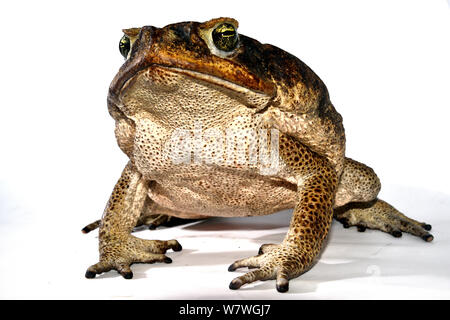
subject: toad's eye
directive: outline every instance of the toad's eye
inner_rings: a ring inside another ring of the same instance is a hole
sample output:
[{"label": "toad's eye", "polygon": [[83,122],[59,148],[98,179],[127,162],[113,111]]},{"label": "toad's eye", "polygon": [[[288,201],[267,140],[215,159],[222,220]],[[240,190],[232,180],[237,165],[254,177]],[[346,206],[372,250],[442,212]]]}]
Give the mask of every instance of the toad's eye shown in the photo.
[{"label": "toad's eye", "polygon": [[224,51],[229,52],[233,50],[237,47],[238,41],[238,35],[235,28],[232,24],[224,23],[219,25],[213,30],[212,34],[212,38],[215,46],[220,50]]},{"label": "toad's eye", "polygon": [[119,50],[122,56],[127,60],[128,54],[131,48],[131,44],[130,39],[128,36],[124,35],[121,39],[119,43]]}]

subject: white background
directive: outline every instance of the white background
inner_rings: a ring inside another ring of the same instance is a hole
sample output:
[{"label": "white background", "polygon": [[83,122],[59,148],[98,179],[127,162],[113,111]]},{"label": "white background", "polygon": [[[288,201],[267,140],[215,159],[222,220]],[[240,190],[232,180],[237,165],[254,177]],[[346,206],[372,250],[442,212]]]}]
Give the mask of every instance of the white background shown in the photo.
[{"label": "white background", "polygon": [[[18,1],[1,3],[0,99],[0,298],[116,298],[193,299],[225,298],[270,299],[334,298],[355,299],[450,298],[450,230],[449,109],[450,10],[446,1],[192,1]],[[113,132],[114,124],[107,111],[106,98],[108,85],[123,61],[117,47],[122,28],[146,25],[160,26],[186,20],[203,21],[228,15],[240,21],[240,33],[280,47],[302,59],[325,81],[335,106],[343,116],[347,137],[347,155],[374,167],[383,182],[381,196],[409,215],[432,224],[435,241],[429,244],[409,235],[397,239],[377,231],[357,232],[334,223],[327,246],[318,264],[302,277],[291,281],[289,294],[276,293],[274,281],[259,282],[235,291],[228,290],[228,283],[241,272],[227,273],[227,266],[235,260],[255,254],[262,243],[282,241],[290,218],[289,212],[258,218],[215,219],[197,224],[155,231],[142,230],[136,235],[149,239],[179,239],[184,251],[170,254],[174,261],[172,265],[133,265],[134,279],[126,281],[112,271],[92,281],[84,278],[85,269],[98,260],[96,232],[83,236],[79,229],[100,217],[113,186],[127,160],[117,146]]]}]

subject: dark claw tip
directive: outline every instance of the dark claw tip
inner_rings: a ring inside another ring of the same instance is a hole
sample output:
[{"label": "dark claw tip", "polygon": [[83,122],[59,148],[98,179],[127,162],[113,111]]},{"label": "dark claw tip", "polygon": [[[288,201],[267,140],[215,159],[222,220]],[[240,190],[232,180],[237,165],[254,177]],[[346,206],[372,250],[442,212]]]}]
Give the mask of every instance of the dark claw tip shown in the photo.
[{"label": "dark claw tip", "polygon": [[133,273],[131,272],[126,272],[122,273],[123,278],[128,279],[132,279],[133,277]]},{"label": "dark claw tip", "polygon": [[396,230],[392,232],[392,236],[396,237],[397,238],[401,237],[402,236],[402,232],[397,230]]},{"label": "dark claw tip", "polygon": [[364,232],[366,229],[366,227],[364,226],[357,226],[358,233],[359,232]]},{"label": "dark claw tip", "polygon": [[163,261],[165,261],[163,262],[169,264],[172,263],[172,259],[168,257],[165,257]]},{"label": "dark claw tip", "polygon": [[149,230],[155,230],[156,228],[156,226],[152,224],[151,223],[148,227]]},{"label": "dark claw tip", "polygon": [[427,235],[422,236],[422,239],[427,242],[431,242],[434,238],[431,234],[427,234]]},{"label": "dark claw tip", "polygon": [[90,279],[95,278],[96,274],[95,272],[90,271],[86,271],[85,276],[86,278]]},{"label": "dark claw tip", "polygon": [[175,251],[181,251],[182,250],[182,246],[179,244],[178,244],[172,248],[174,252]]},{"label": "dark claw tip", "polygon": [[423,227],[425,230],[430,231],[432,228],[433,227],[429,224],[424,224]]},{"label": "dark claw tip", "polygon": [[341,222],[344,228],[349,228],[350,226],[348,223],[348,219],[342,218],[343,219],[338,219],[339,222]]},{"label": "dark claw tip", "polygon": [[232,264],[228,267],[228,271],[231,272],[232,272],[236,270],[236,268],[234,264]]},{"label": "dark claw tip", "polygon": [[81,231],[82,233],[86,234],[90,232],[91,231],[88,227],[84,227]]},{"label": "dark claw tip", "polygon": [[232,290],[236,290],[240,288],[242,284],[240,280],[234,280],[230,282],[229,288]]},{"label": "dark claw tip", "polygon": [[263,254],[263,251],[261,246],[258,252],[259,255]]},{"label": "dark claw tip", "polygon": [[277,284],[276,287],[277,291],[281,293],[287,292],[289,289],[289,282],[287,282],[283,284]]}]

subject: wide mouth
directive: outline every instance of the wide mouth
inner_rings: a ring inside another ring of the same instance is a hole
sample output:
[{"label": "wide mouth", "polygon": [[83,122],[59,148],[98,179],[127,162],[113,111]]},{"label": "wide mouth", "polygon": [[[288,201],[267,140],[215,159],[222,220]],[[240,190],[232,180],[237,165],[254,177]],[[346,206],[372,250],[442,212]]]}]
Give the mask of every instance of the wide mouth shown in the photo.
[{"label": "wide mouth", "polygon": [[156,69],[185,76],[199,82],[203,82],[223,91],[223,92],[241,100],[244,105],[253,108],[264,108],[270,100],[274,97],[262,91],[247,87],[243,84],[235,83],[217,76],[206,73],[183,68],[163,65],[154,63],[134,73],[129,79],[125,81],[118,95],[119,96],[112,95],[110,90],[108,97],[108,102],[117,105],[119,104],[120,99],[124,94],[133,84],[138,77],[149,70]]}]

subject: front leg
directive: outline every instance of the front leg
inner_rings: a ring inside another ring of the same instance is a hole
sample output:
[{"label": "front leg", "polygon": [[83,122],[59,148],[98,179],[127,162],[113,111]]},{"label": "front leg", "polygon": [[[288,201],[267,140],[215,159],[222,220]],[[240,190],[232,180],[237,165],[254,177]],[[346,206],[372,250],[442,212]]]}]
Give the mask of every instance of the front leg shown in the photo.
[{"label": "front leg", "polygon": [[286,292],[289,287],[289,280],[299,276],[310,268],[321,249],[323,242],[329,231],[333,216],[333,203],[337,185],[337,174],[327,160],[313,153],[289,136],[281,135],[280,140],[280,155],[286,163],[298,177],[298,202],[295,208],[288,233],[282,243],[278,245],[263,245],[260,250],[260,255],[237,261],[229,267],[229,272],[241,267],[258,268],[232,280],[230,284],[230,289],[237,289],[245,284],[260,280],[276,279],[276,287],[279,292]]},{"label": "front leg", "polygon": [[139,218],[146,198],[148,193],[148,183],[130,162],[129,162],[123,171],[119,181],[117,182],[107,205],[100,224],[99,243],[100,261],[96,264],[89,267],[86,273],[86,278],[92,278],[96,275],[114,269],[118,271],[124,278],[130,279],[133,275],[129,266],[134,263],[148,263],[161,262],[170,263],[171,259],[164,255],[167,250],[171,248],[175,251],[181,250],[180,244],[175,240],[164,241],[154,240],[145,240],[132,236],[131,233]]}]

